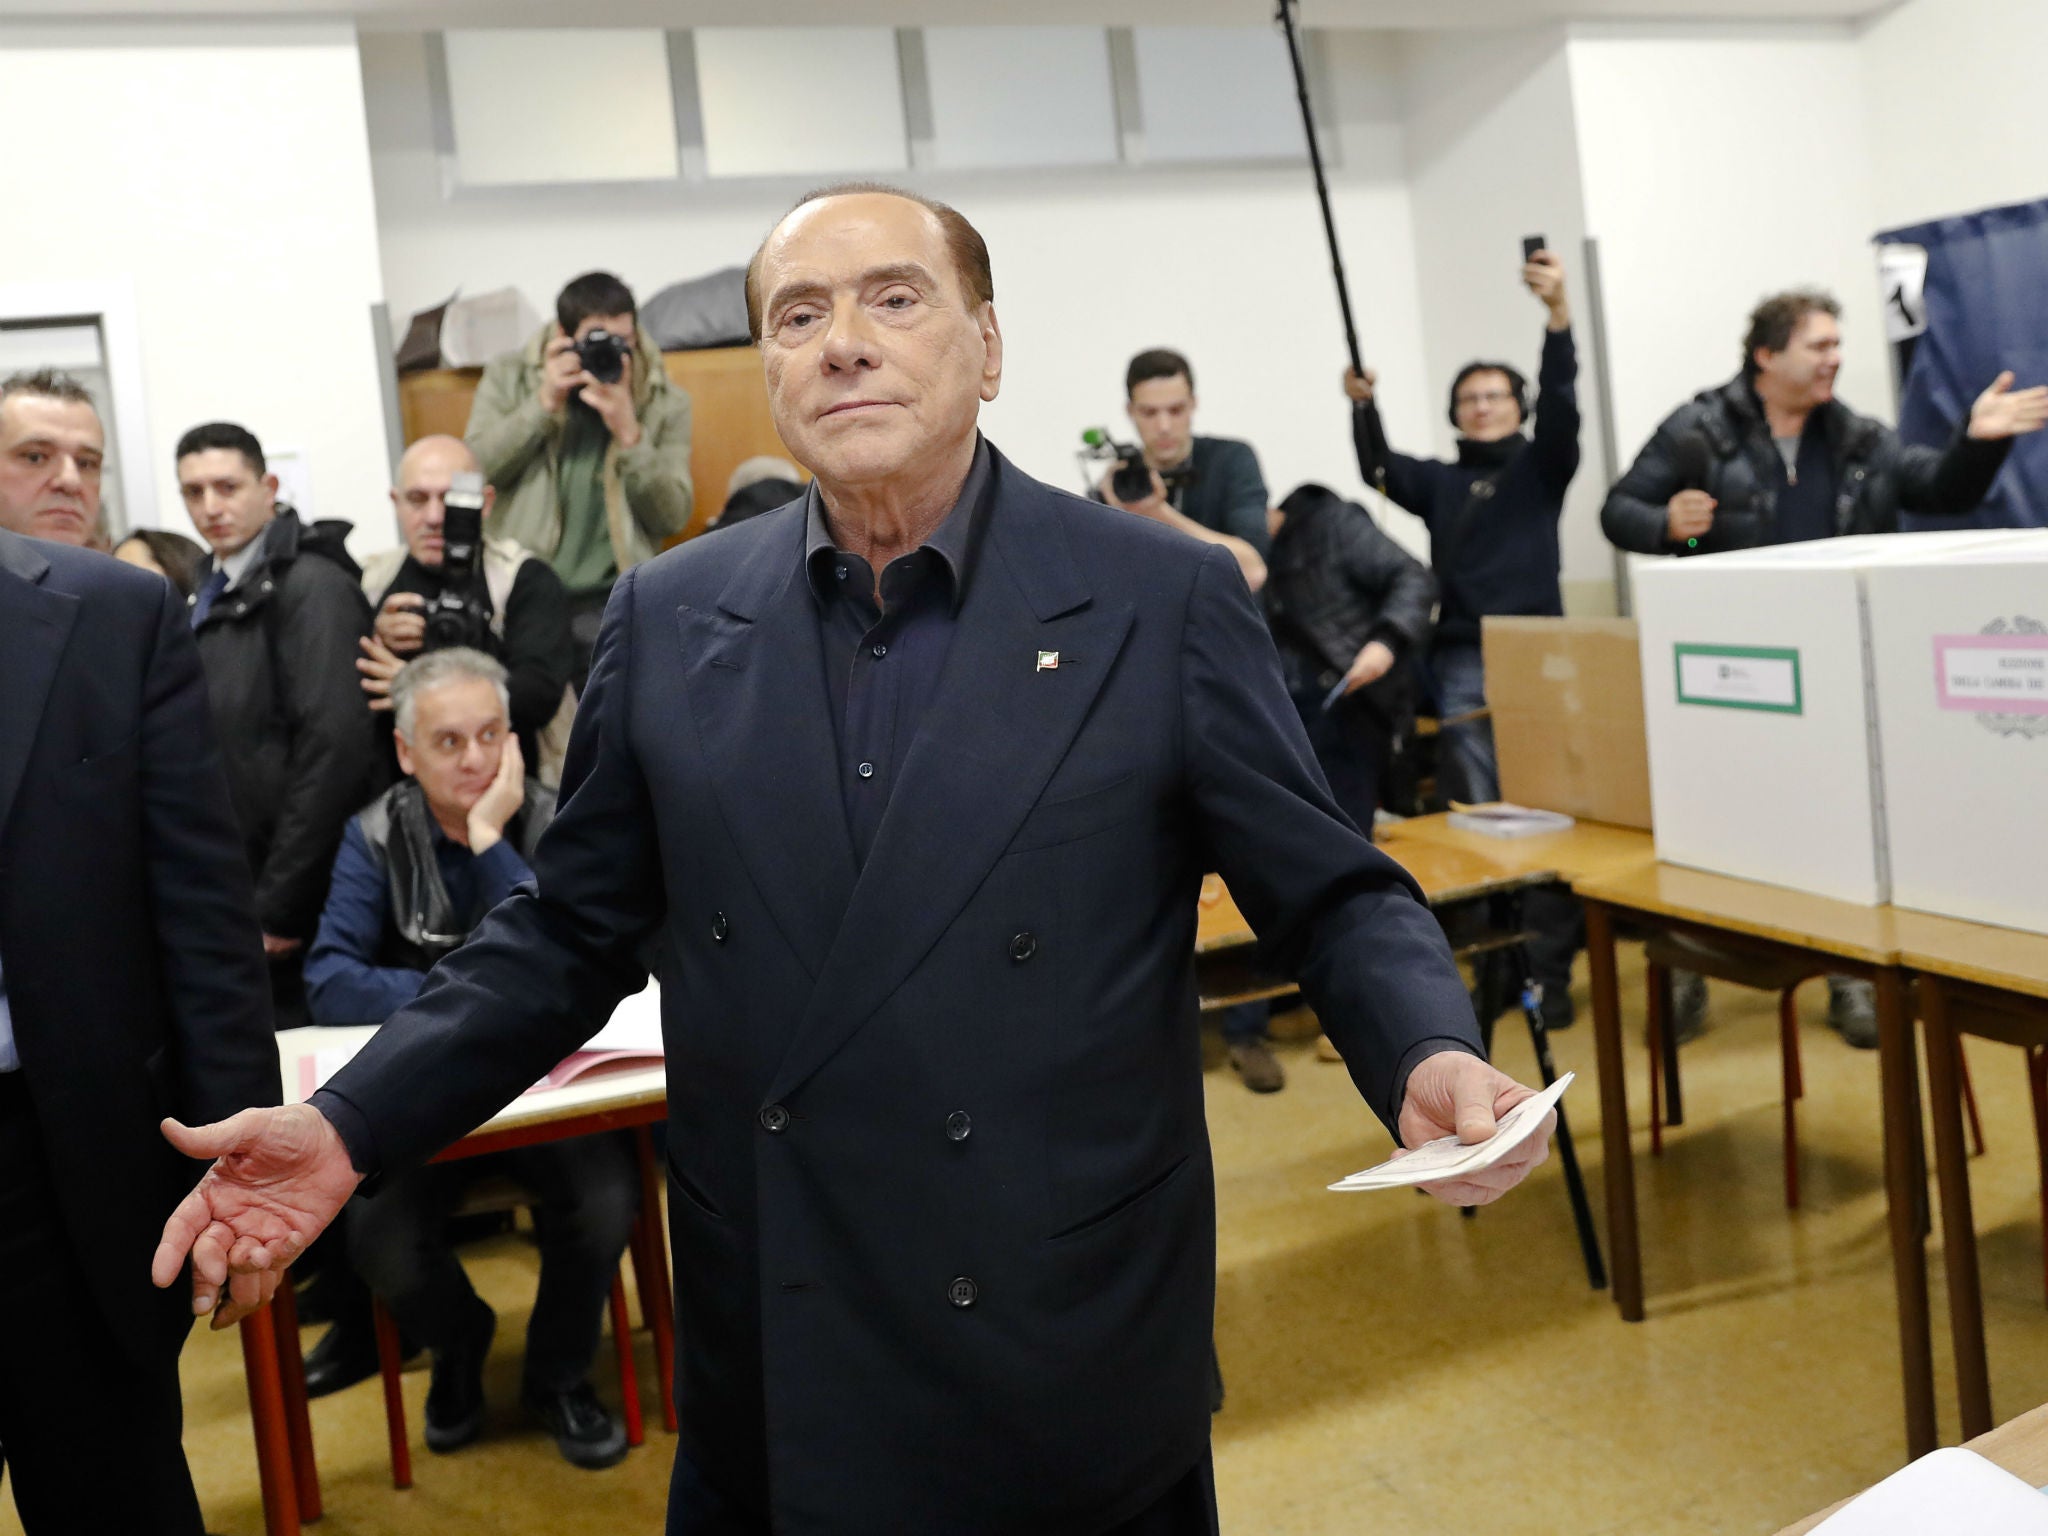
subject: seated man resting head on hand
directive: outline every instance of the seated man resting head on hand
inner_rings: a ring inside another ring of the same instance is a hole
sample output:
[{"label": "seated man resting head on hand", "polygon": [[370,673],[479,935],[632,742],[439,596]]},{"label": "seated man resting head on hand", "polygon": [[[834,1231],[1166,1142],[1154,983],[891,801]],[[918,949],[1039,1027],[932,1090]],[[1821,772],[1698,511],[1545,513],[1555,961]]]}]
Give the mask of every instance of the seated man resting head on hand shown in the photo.
[{"label": "seated man resting head on hand", "polygon": [[[428,653],[401,670],[390,686],[402,779],[348,823],[307,972],[313,1017],[321,1024],[381,1023],[414,999],[434,963],[461,945],[492,907],[532,878],[528,861],[554,809],[554,795],[527,780],[511,723],[505,667],[477,650],[452,648]],[[433,1375],[426,1405],[426,1441],[432,1450],[450,1452],[476,1439],[484,1424],[483,1371],[496,1316],[473,1290],[445,1235],[446,1222],[468,1189],[484,1180],[510,1178],[533,1195],[544,1277],[528,1328],[523,1398],[529,1413],[554,1435],[565,1458],[582,1467],[609,1467],[626,1454],[626,1435],[587,1382],[611,1281],[627,1242],[637,1203],[637,1175],[625,1142],[610,1135],[578,1138],[415,1169],[354,1200],[346,1224],[349,1260],[410,1336],[433,1351]]]}]

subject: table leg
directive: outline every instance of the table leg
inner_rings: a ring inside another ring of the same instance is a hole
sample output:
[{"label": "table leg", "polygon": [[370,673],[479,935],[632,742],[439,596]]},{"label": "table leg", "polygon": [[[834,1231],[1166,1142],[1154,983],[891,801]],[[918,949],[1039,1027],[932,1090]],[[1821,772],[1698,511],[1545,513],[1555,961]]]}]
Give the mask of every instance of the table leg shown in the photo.
[{"label": "table leg", "polygon": [[1948,1017],[1944,987],[1937,977],[1922,975],[1918,982],[1919,1010],[1925,1030],[1932,1116],[1952,1333],[1963,1438],[1968,1439],[1993,1429],[1980,1285],[1968,1169],[1959,1101],[1958,1062],[1962,1044]]},{"label": "table leg", "polygon": [[1584,901],[1601,1112],[1611,1268],[1615,1300],[1624,1321],[1640,1321],[1645,1316],[1631,1140],[1625,1080],[1612,911],[1604,902]]},{"label": "table leg", "polygon": [[1888,1212],[1898,1311],[1908,1457],[1917,1458],[1934,1450],[1938,1443],[1921,1204],[1925,1197],[1919,1110],[1917,1056],[1902,974],[1890,966],[1875,969]]},{"label": "table leg", "polygon": [[678,1428],[674,1392],[674,1305],[670,1285],[666,1244],[666,1225],[662,1215],[662,1181],[657,1172],[650,1127],[641,1124],[634,1131],[641,1186],[640,1240],[635,1245],[634,1260],[643,1313],[654,1339],[664,1427],[672,1433]]},{"label": "table leg", "polygon": [[276,1333],[283,1407],[290,1442],[299,1515],[308,1524],[320,1520],[324,1511],[314,1450],[294,1291],[287,1273],[268,1309]]},{"label": "table leg", "polygon": [[292,1465],[292,1451],[281,1385],[275,1324],[265,1311],[244,1318],[239,1325],[254,1434],[266,1536],[299,1536],[301,1523]]}]

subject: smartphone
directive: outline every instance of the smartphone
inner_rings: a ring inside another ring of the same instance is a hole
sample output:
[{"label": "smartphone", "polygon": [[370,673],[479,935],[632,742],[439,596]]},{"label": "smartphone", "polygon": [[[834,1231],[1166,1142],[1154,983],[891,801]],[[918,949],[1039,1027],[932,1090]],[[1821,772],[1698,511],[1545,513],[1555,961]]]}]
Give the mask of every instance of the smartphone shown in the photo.
[{"label": "smartphone", "polygon": [[1532,260],[1536,254],[1547,249],[1547,243],[1543,234],[1524,236],[1522,243],[1522,250],[1524,265]]}]

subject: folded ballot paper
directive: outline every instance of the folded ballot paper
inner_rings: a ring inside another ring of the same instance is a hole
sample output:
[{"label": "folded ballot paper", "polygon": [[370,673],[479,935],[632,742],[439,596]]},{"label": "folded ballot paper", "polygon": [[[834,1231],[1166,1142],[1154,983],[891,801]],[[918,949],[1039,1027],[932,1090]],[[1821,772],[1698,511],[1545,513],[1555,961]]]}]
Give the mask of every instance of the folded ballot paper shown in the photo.
[{"label": "folded ballot paper", "polygon": [[1455,1134],[1443,1137],[1328,1186],[1333,1191],[1353,1191],[1412,1186],[1468,1176],[1500,1162],[1538,1130],[1544,1118],[1574,1080],[1575,1074],[1567,1072],[1548,1088],[1515,1106],[1498,1120],[1496,1134],[1484,1142],[1463,1145]]},{"label": "folded ballot paper", "polygon": [[1951,1447],[1931,1453],[1884,1480],[1814,1528],[1810,1536],[1917,1536],[1940,1531],[1968,1531],[1974,1536],[2048,1536],[2048,1496],[1974,1452]]}]

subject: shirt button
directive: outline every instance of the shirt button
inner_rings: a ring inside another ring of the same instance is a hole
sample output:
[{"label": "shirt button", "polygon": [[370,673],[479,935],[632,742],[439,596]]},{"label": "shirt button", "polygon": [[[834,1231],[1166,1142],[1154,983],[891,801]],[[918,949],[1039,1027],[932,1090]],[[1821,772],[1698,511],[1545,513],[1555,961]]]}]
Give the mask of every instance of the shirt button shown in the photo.
[{"label": "shirt button", "polygon": [[863,762],[858,765],[857,772],[859,777],[863,779],[869,779],[873,777],[875,771],[874,766],[871,762]]},{"label": "shirt button", "polygon": [[1026,962],[1034,956],[1037,948],[1037,942],[1034,935],[1027,931],[1016,934],[1010,942],[1009,951],[1012,960],[1018,963]]},{"label": "shirt button", "polygon": [[715,914],[711,932],[715,942],[723,944],[727,940],[729,933],[729,926],[727,916],[722,911]]},{"label": "shirt button", "polygon": [[956,1143],[966,1140],[971,1133],[971,1120],[968,1114],[963,1111],[956,1111],[949,1115],[945,1123],[945,1128],[948,1138]]},{"label": "shirt button", "polygon": [[786,1131],[790,1118],[789,1113],[785,1107],[779,1104],[770,1104],[759,1112],[758,1120],[763,1129],[770,1134],[780,1134]]},{"label": "shirt button", "polygon": [[872,653],[875,658],[879,659],[885,657],[888,653],[888,648],[886,644],[878,643],[872,647]]},{"label": "shirt button", "polygon": [[948,1288],[948,1300],[955,1308],[966,1309],[974,1306],[978,1298],[978,1287],[973,1278],[962,1276],[953,1279]]}]

